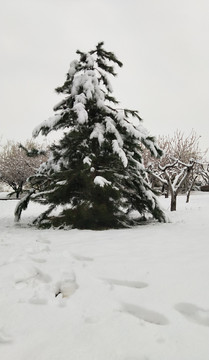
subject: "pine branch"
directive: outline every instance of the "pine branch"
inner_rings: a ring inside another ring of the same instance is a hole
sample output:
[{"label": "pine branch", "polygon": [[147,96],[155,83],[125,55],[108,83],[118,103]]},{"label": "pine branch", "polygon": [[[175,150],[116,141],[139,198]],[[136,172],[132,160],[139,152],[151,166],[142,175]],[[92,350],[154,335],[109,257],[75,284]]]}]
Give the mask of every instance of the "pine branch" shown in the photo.
[{"label": "pine branch", "polygon": [[139,115],[137,110],[123,109],[124,111],[125,116],[127,117],[129,115],[133,116],[131,117],[135,117],[138,118],[141,122],[142,120],[142,119]]},{"label": "pine branch", "polygon": [[29,150],[26,148],[21,144],[19,144],[19,148],[23,149],[28,157],[35,157],[43,155],[46,155],[46,151],[42,150],[39,150],[35,148],[33,148]]},{"label": "pine branch", "polygon": [[34,189],[33,189],[29,191],[27,195],[26,195],[20,200],[15,209],[15,214],[14,212],[15,217],[15,221],[17,222],[19,221],[21,216],[22,210],[26,210],[28,206],[28,204],[32,195],[35,191]]},{"label": "pine branch", "polygon": [[55,209],[56,205],[51,205],[48,209],[37,217],[33,222],[33,224],[40,225],[41,222]]}]

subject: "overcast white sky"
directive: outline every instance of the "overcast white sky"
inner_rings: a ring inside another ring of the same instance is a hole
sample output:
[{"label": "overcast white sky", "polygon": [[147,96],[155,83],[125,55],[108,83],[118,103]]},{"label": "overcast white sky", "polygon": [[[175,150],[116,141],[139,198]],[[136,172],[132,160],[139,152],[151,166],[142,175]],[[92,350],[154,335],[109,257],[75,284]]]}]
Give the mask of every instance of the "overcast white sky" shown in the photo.
[{"label": "overcast white sky", "polygon": [[201,137],[201,145],[207,148],[209,143],[209,0],[37,0],[0,0],[1,7],[0,12],[1,53],[0,62],[1,79],[0,84],[0,135],[4,140],[13,139],[20,141],[30,138],[34,127],[53,114],[52,108],[61,99],[54,92],[55,88],[63,84],[70,62],[76,58],[75,50],[89,51],[100,41],[104,41],[106,49],[114,52],[124,65],[118,72],[118,78],[111,80],[115,97],[121,102],[121,106],[138,109],[146,127],[152,135],[171,134],[178,128],[188,134],[193,128]]}]

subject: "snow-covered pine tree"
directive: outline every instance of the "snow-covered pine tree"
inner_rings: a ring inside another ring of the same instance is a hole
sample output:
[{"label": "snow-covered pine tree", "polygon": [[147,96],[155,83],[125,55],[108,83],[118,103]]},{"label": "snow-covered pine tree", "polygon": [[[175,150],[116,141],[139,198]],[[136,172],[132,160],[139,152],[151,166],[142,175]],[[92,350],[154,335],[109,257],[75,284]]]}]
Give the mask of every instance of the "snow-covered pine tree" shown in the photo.
[{"label": "snow-covered pine tree", "polygon": [[[155,195],[148,184],[146,171],[142,163],[142,144],[149,149],[154,156],[161,156],[161,151],[156,144],[154,138],[149,136],[142,123],[137,111],[117,108],[118,103],[112,94],[112,89],[108,75],[116,76],[114,65],[123,66],[113,53],[105,50],[102,42],[97,45],[95,50],[85,53],[77,51],[80,60],[75,60],[71,63],[64,85],[56,89],[57,93],[61,93],[66,96],[54,107],[55,115],[42,123],[33,131],[34,138],[41,133],[46,136],[53,130],[63,129],[63,135],[61,140],[50,148],[51,154],[47,162],[41,165],[38,173],[29,180],[35,189],[38,185],[39,191],[35,193],[30,192],[31,199],[49,205],[48,210],[37,218],[35,222],[40,226],[48,227],[53,226],[58,227],[69,226],[82,229],[101,229],[127,227],[137,224],[149,214],[159,221],[164,221],[165,218]],[[50,212],[60,205],[62,209],[57,215]],[[16,215],[19,220],[24,201],[22,201]],[[138,210],[139,216],[133,220],[131,214],[134,210]]]}]

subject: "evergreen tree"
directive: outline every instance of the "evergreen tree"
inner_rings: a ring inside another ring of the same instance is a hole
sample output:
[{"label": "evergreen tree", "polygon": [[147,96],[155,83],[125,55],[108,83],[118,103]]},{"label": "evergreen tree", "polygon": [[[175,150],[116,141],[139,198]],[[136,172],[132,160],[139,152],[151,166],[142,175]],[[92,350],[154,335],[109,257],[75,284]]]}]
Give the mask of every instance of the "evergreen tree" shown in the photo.
[{"label": "evergreen tree", "polygon": [[[28,204],[28,197],[36,201],[49,205],[49,209],[35,220],[38,225],[48,227],[52,225],[56,227],[71,226],[76,228],[97,229],[127,227],[137,224],[149,214],[159,221],[164,221],[165,219],[156,197],[149,185],[146,172],[142,162],[142,143],[155,156],[160,156],[161,152],[154,140],[142,126],[142,121],[137,111],[117,108],[118,103],[112,94],[112,89],[108,75],[116,76],[114,65],[123,66],[113,53],[105,50],[102,42],[97,45],[95,50],[85,53],[77,51],[80,59],[72,61],[63,86],[57,88],[55,92],[64,94],[65,98],[54,107],[55,115],[39,125],[33,132],[34,137],[41,133],[46,135],[53,130],[63,129],[63,135],[61,140],[50,148],[51,154],[47,162],[43,164],[36,175],[30,178],[32,186],[39,189],[35,194],[31,191],[25,200]],[[26,207],[23,200],[17,208],[16,217],[20,219],[21,207]],[[51,211],[60,204],[62,209],[61,213],[54,215]],[[133,220],[130,214],[136,209],[140,215]]]}]

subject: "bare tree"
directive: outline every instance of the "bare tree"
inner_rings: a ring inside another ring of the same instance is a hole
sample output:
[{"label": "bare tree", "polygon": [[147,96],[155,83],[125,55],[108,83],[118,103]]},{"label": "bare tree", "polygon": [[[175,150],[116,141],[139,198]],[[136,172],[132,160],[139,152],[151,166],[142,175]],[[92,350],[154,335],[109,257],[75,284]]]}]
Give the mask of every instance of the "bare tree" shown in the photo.
[{"label": "bare tree", "polygon": [[[42,150],[39,156],[34,157],[29,154],[33,154],[37,146],[33,141],[28,140],[25,144],[25,147],[16,142],[8,141],[5,145],[1,147],[0,158],[0,180],[10,186],[16,194],[16,198],[19,198],[19,195],[22,193],[24,184],[26,183],[27,178],[35,173],[40,164],[46,160],[46,156]],[[28,154],[25,152],[27,148]]]},{"label": "bare tree", "polygon": [[158,144],[163,151],[163,156],[159,159],[153,159],[148,152],[145,152],[144,160],[145,164],[149,170],[149,174],[150,180],[153,185],[157,185],[162,184],[162,192],[164,192],[167,198],[170,192],[171,197],[171,205],[170,207],[171,211],[176,211],[176,206],[177,196],[180,191],[187,193],[186,201],[188,202],[192,188],[201,173],[201,166],[199,165],[203,163],[207,151],[201,151],[199,144],[200,137],[193,131],[186,137],[181,131],[177,130],[173,136],[160,136],[158,139]]},{"label": "bare tree", "polygon": [[155,168],[154,170],[150,164],[149,168],[148,168],[151,175],[153,177],[163,184],[168,190],[171,196],[170,210],[172,211],[176,211],[177,201],[177,196],[179,193],[183,185],[189,177],[190,176],[195,163],[194,161],[190,161],[189,165],[184,163],[179,160],[174,160],[174,162],[173,163],[169,163],[162,167],[159,163],[158,170],[157,172]]},{"label": "bare tree", "polygon": [[205,163],[200,163],[199,166],[199,171],[201,178],[202,176],[203,181],[203,185],[209,185],[209,163],[207,162]]}]

